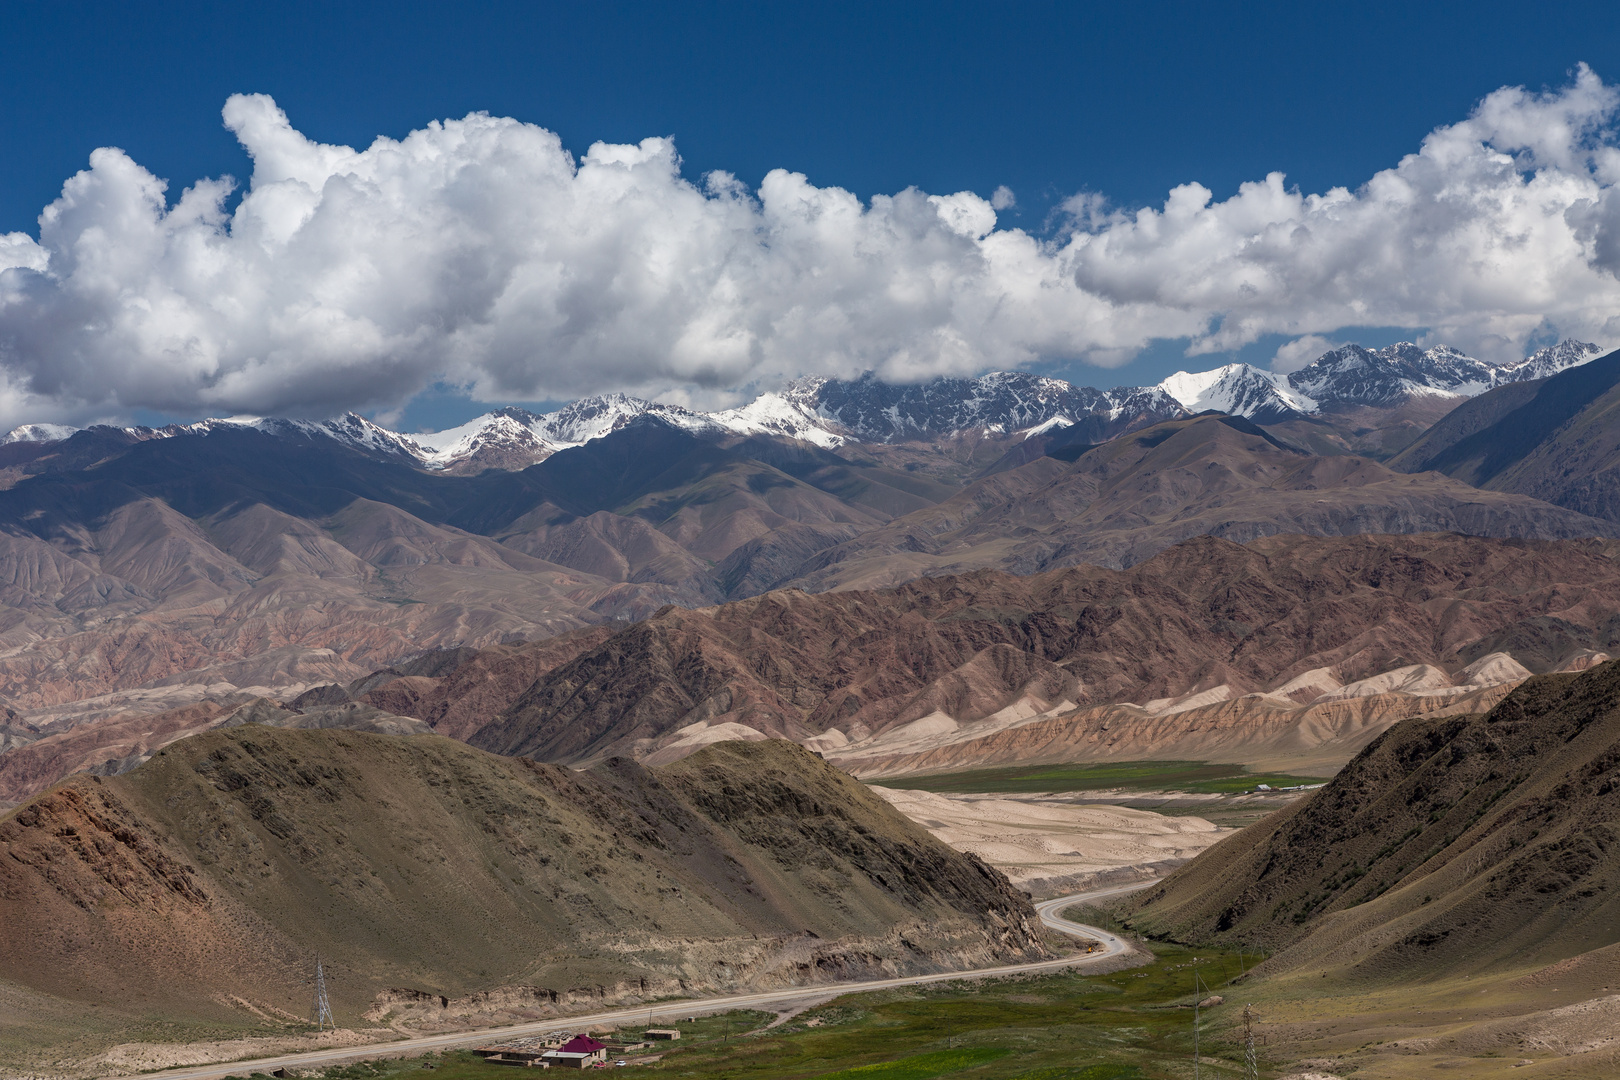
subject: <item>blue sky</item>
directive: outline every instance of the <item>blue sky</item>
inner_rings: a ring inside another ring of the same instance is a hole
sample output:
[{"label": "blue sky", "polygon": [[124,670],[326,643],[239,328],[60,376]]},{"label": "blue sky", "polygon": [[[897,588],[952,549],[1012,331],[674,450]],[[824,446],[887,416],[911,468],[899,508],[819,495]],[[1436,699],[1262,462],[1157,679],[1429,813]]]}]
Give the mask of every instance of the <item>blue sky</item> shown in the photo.
[{"label": "blue sky", "polygon": [[[576,157],[594,142],[633,143],[650,136],[672,136],[688,180],[723,169],[754,190],[773,168],[802,173],[816,188],[844,188],[865,200],[915,186],[930,194],[1009,189],[1017,201],[996,223],[1050,238],[1065,219],[1055,211],[1075,193],[1098,193],[1119,209],[1161,205],[1171,188],[1196,180],[1218,203],[1276,170],[1306,193],[1360,185],[1415,151],[1433,128],[1460,122],[1497,87],[1560,88],[1583,61],[1604,80],[1620,79],[1620,21],[1607,4],[1300,5],[1122,4],[426,4],[142,5],[13,2],[0,11],[0,33],[12,46],[0,68],[1,230],[38,235],[37,217],[97,147],[114,146],[169,185],[169,203],[200,177],[251,177],[254,165],[219,113],[229,94],[268,94],[309,141],[365,148],[378,134],[400,139],[430,121],[481,110],[549,128]],[[1174,333],[1109,371],[1070,357],[1049,368],[1098,385],[1153,382],[1178,366],[1207,367],[1238,349],[1185,359],[1187,335]],[[191,399],[125,396],[106,406],[158,415]],[[1269,330],[1240,354],[1263,362],[1290,333]],[[1377,345],[1429,327],[1361,329],[1359,339]],[[466,410],[441,393],[430,418],[449,421]]]}]

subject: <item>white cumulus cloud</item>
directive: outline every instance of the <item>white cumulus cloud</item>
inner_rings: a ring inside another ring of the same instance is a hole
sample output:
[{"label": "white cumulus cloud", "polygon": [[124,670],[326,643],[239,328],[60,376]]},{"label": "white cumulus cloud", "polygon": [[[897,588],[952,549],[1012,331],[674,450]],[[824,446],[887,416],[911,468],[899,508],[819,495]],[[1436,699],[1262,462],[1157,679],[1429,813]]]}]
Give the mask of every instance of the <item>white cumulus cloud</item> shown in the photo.
[{"label": "white cumulus cloud", "polygon": [[394,406],[436,381],[465,387],[480,400],[563,398],[604,390],[690,395],[814,374],[911,380],[1061,359],[1116,366],[1153,339],[1191,337],[1194,353],[1227,350],[1277,332],[1309,343],[1348,325],[1413,326],[1483,355],[1516,355],[1537,332],[1620,342],[1620,153],[1613,134],[1620,94],[1583,65],[1566,87],[1542,94],[1506,87],[1358,189],[1304,195],[1275,173],[1220,202],[1196,182],[1174,188],[1162,206],[1121,212],[1094,195],[1071,199],[1069,225],[1051,240],[996,225],[1013,193],[929,195],[914,189],[866,200],[779,169],[752,189],[723,172],[690,182],[669,139],[594,145],[576,159],[549,130],[478,113],[356,150],[307,140],[267,96],[232,96],[223,116],[254,162],[248,190],[231,212],[229,179],[197,181],[170,205],[167,186],[118,149],[100,148],[41,216],[38,235],[0,234],[0,424],[155,411],[325,414],[345,408]]}]

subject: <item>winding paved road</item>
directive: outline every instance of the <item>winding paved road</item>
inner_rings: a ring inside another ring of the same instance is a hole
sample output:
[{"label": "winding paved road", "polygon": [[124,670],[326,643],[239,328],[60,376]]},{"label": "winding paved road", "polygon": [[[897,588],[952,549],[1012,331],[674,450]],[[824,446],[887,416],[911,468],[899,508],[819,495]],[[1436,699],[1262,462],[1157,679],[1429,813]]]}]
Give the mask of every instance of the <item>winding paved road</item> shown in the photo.
[{"label": "winding paved road", "polygon": [[1154,880],[1044,900],[1034,905],[1044,926],[1101,942],[1103,950],[1053,960],[959,972],[943,973],[661,1003],[651,1008],[635,1007],[496,1028],[423,1037],[337,1049],[303,1052],[230,1063],[184,1067],[140,1075],[140,1080],[212,1080],[234,1074],[267,1073],[280,1068],[309,1069],[363,1059],[417,1055],[558,1031],[637,1022],[658,1014],[686,1016],[773,1005],[815,997],[827,997],[927,983],[1022,974],[1065,968],[1092,966],[1131,950],[1128,942],[1104,930],[1061,918],[1059,912],[1075,904],[1119,895],[1148,887]]}]

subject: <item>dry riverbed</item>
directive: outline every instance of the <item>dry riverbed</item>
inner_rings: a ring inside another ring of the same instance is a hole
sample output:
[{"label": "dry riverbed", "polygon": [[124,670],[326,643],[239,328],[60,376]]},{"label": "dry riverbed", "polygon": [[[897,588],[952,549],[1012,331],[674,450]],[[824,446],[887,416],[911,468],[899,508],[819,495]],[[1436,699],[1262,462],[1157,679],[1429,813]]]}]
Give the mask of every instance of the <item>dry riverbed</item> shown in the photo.
[{"label": "dry riverbed", "polygon": [[1166,873],[1234,831],[1192,814],[1168,814],[1103,802],[1081,802],[1073,795],[943,794],[922,791],[874,787],[876,792],[953,848],[974,853],[1007,875],[1014,884],[1042,898],[1098,883],[1133,880]]}]

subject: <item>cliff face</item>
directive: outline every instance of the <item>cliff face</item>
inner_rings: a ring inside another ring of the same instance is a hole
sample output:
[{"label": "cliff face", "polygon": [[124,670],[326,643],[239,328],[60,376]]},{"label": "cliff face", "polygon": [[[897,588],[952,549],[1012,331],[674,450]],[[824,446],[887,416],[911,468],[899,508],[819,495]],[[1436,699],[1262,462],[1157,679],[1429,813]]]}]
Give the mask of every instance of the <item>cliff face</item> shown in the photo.
[{"label": "cliff face", "polygon": [[1184,940],[1254,945],[1278,950],[1263,970],[1279,973],[1306,968],[1349,979],[1402,980],[1550,964],[1613,945],[1620,904],[1620,664],[1607,663],[1579,675],[1542,676],[1527,681],[1484,716],[1406,720],[1375,741],[1319,792],[1211,849],[1136,901],[1133,926]]},{"label": "cliff face", "polygon": [[528,994],[541,1015],[581,998],[595,1000],[836,981],[853,975],[957,968],[1044,954],[1029,901],[983,864],[936,841],[851,778],[790,743],[720,745],[665,771],[615,759],[586,774],[487,754],[437,736],[408,738],[250,726],[208,733],[172,745],[126,777],[78,777],[0,820],[0,978],[60,998],[133,1012],[154,1008],[179,1016],[217,1016],[239,1001],[268,1015],[304,1015],[316,955],[323,957],[340,1022],[395,998]]}]

